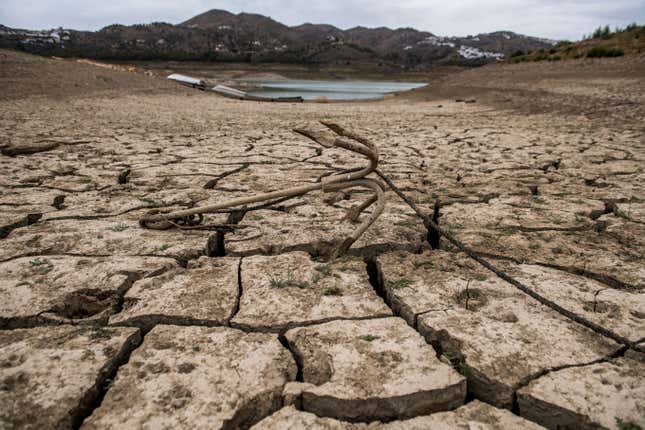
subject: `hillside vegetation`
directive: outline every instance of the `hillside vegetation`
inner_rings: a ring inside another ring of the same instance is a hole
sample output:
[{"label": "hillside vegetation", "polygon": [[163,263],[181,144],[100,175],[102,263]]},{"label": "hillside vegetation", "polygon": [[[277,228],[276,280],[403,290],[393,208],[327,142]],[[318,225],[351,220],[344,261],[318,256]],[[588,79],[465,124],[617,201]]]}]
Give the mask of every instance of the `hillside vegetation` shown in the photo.
[{"label": "hillside vegetation", "polygon": [[566,59],[620,57],[626,55],[636,55],[645,53],[645,26],[640,26],[636,24],[632,24],[623,29],[617,29],[612,32],[608,26],[598,28],[590,35],[579,42],[562,41],[548,49],[543,48],[528,51],[518,50],[510,56],[509,61],[514,63],[532,61],[536,62],[543,61],[558,61]]},{"label": "hillside vegetation", "polygon": [[235,14],[220,10],[211,10],[177,25],[160,22],[127,26],[115,24],[94,32],[59,29],[38,31],[8,28],[0,25],[0,48],[11,48],[42,55],[129,61],[161,60],[262,63],[320,64],[353,65],[359,64],[386,65],[395,68],[417,68],[433,65],[464,65],[473,66],[497,61],[519,50],[547,49],[557,42],[504,31],[500,31],[463,37],[442,37],[429,32],[406,28],[397,29],[356,27],[344,30],[325,24],[306,24],[290,27],[262,15],[245,13]]}]

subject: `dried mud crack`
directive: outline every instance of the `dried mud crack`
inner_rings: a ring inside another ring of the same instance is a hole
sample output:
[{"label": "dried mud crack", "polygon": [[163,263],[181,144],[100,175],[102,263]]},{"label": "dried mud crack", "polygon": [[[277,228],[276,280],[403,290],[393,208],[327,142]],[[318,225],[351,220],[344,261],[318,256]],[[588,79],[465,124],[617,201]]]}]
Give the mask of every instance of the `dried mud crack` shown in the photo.
[{"label": "dried mud crack", "polygon": [[[470,82],[453,88],[471,88],[476,81],[483,94],[458,94],[436,100],[450,85],[364,104],[259,104],[219,98],[176,88],[150,77],[154,91],[143,92],[125,82],[110,93],[91,93],[80,87],[63,102],[47,95],[2,99],[0,127],[7,142],[0,157],[0,366],[0,428],[140,428],[160,423],[174,428],[227,429],[337,428],[350,430],[436,428],[618,428],[618,422],[645,427],[642,347],[645,339],[645,207],[641,189],[645,151],[638,95],[645,89],[638,64],[613,63],[594,63],[603,73],[565,61],[547,67],[568,71],[548,80],[514,81],[500,65],[493,80],[487,67],[462,73]],[[341,172],[350,173],[361,162],[343,150],[314,147],[311,139],[290,132],[294,127],[322,133],[318,120],[341,123],[377,144],[380,165],[390,180],[415,202],[424,219],[386,187],[384,210],[342,256],[332,257],[339,244],[376,213],[369,190],[357,188],[330,191],[320,185]],[[317,191],[208,212],[198,224],[160,230],[142,229],[138,221],[149,213],[191,210],[298,186],[321,187]],[[485,259],[499,271],[554,306],[523,293],[472,258]],[[499,97],[513,100],[500,106],[485,88],[500,84]],[[7,51],[7,68],[32,58]],[[471,257],[461,252],[445,232],[472,248]],[[557,310],[563,309],[591,324],[581,325]],[[508,66],[523,77],[531,65]],[[617,97],[636,103],[622,106]]]}]

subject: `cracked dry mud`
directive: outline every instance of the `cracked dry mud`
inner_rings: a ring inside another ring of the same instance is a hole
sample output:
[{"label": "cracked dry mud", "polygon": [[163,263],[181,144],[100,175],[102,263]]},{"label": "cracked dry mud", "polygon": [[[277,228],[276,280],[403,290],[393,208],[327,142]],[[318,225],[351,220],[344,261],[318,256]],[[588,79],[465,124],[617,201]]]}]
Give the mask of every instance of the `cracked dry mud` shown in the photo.
[{"label": "cracked dry mud", "polygon": [[544,430],[544,427],[517,416],[508,411],[495,408],[476,400],[449,412],[442,412],[401,421],[386,423],[379,422],[365,423],[350,423],[336,420],[331,418],[319,417],[312,413],[300,411],[292,406],[286,407],[252,427],[253,430],[292,430],[299,429],[322,430],[426,430],[478,429],[495,430],[517,429],[532,430]]},{"label": "cracked dry mud", "polygon": [[73,428],[81,424],[86,409],[99,397],[101,387],[141,337],[134,328],[77,327],[66,325],[57,327],[44,327],[0,332],[0,419],[2,428],[15,429]]},{"label": "cracked dry mud", "polygon": [[[474,396],[499,407],[511,408],[515,390],[529,380],[551,369],[588,363],[602,359],[616,351],[618,346],[545,307],[504,282],[491,273],[486,273],[464,257],[440,251],[431,256],[422,254],[411,258],[408,264],[386,255],[381,258],[390,264],[381,264],[381,273],[395,273],[397,264],[402,271],[407,269],[412,282],[410,286],[401,286],[383,275],[385,290],[404,305],[425,300],[433,307],[417,313],[409,312],[415,319],[417,330],[444,356],[459,363],[468,378],[468,390]],[[563,342],[557,349],[550,348],[554,338]],[[416,291],[421,291],[418,301]],[[414,265],[421,265],[415,270]]]},{"label": "cracked dry mud", "polygon": [[233,326],[249,330],[283,331],[290,327],[314,324],[336,319],[358,319],[391,316],[392,312],[375,292],[370,283],[364,262],[360,259],[350,258],[330,263],[315,263],[306,252],[295,252],[274,256],[261,256],[247,257],[242,260],[241,275],[242,292],[239,311],[231,322]]},{"label": "cracked dry mud", "polygon": [[[645,388],[642,384],[642,378],[645,373],[645,360],[642,354],[634,353],[613,360],[584,367],[565,369],[558,371],[532,382],[518,392],[518,404],[522,414],[550,428],[562,427],[586,429],[601,426],[609,429],[616,424],[617,419],[627,422],[640,423],[645,412]],[[584,396],[578,396],[579,392],[585,392]]]},{"label": "cracked dry mud", "polygon": [[436,358],[433,348],[426,344],[421,336],[398,317],[349,322],[336,321],[314,326],[289,330],[285,335],[291,349],[302,366],[303,382],[310,385],[303,388],[299,402],[303,410],[312,412],[317,415],[354,421],[389,420],[412,417],[437,411],[450,410],[462,404],[466,394],[466,381],[455,369]]},{"label": "cracked dry mud", "polygon": [[0,263],[0,271],[4,274],[0,280],[0,328],[28,327],[37,325],[71,323],[91,323],[106,322],[110,315],[118,310],[121,298],[130,287],[135,280],[154,276],[177,265],[172,259],[140,257],[128,258],[119,256],[92,258],[68,256],[24,257]]},{"label": "cracked dry mud", "polygon": [[239,258],[227,258],[211,259],[204,257],[189,264],[187,268],[176,268],[158,276],[140,280],[134,283],[124,296],[123,310],[110,318],[110,325],[132,325],[148,328],[161,323],[181,325],[226,325],[235,311],[238,286],[238,271],[240,262]]},{"label": "cracked dry mud", "polygon": [[120,369],[117,377],[102,404],[83,425],[82,429],[161,428],[181,428],[212,429],[248,427],[280,407],[283,386],[296,377],[296,365],[290,353],[283,347],[275,336],[257,333],[246,333],[226,327],[182,327],[158,325],[147,334],[143,343],[132,355],[128,364]]},{"label": "cracked dry mud", "polygon": [[[411,429],[619,428],[619,422],[645,426],[643,356],[545,307],[478,265],[442,238],[440,250],[429,249],[427,230],[412,210],[388,190],[386,211],[344,256],[333,262],[324,261],[335,241],[357,226],[342,218],[369,195],[357,188],[345,193],[313,193],[243,213],[207,214],[204,223],[229,225],[225,231],[145,230],[137,222],[150,211],[183,209],[316,181],[331,170],[355,167],[361,161],[341,151],[322,149],[290,130],[332,120],[371,139],[380,148],[380,168],[429,214],[441,199],[439,223],[497,266],[556,303],[645,347],[644,179],[645,143],[642,117],[614,105],[617,96],[629,100],[636,113],[643,111],[644,78],[617,79],[610,96],[579,79],[572,94],[569,74],[543,83],[521,84],[521,91],[484,97],[484,102],[466,104],[434,97],[432,88],[371,104],[267,104],[235,101],[176,87],[154,78],[129,77],[123,88],[103,92],[83,89],[62,99],[59,94],[0,96],[0,400],[0,428],[232,428]],[[500,78],[481,85],[519,86],[502,68]],[[536,105],[523,91],[535,84],[540,93]],[[22,54],[8,53],[0,62],[11,65]],[[79,64],[87,76],[103,73]],[[617,59],[614,74],[626,73]],[[511,74],[528,66],[507,66]]]}]

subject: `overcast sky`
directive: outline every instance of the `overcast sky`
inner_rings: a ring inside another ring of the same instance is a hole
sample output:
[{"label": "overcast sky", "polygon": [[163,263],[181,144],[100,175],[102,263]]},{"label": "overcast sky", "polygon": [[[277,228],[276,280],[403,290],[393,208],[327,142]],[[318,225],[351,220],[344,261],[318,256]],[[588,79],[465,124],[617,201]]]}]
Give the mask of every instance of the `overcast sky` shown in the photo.
[{"label": "overcast sky", "polygon": [[130,24],[163,21],[175,24],[210,9],[223,9],[238,13],[242,11],[264,14],[288,25],[297,25],[305,22],[328,23],[344,29],[360,25],[370,27],[412,27],[445,36],[459,36],[499,30],[508,30],[530,35],[558,39],[577,39],[601,25],[624,26],[632,22],[645,23],[645,0],[397,0],[159,0],[0,0],[0,23],[10,27],[34,29],[47,29],[61,26],[81,30],[96,30],[113,23]]}]

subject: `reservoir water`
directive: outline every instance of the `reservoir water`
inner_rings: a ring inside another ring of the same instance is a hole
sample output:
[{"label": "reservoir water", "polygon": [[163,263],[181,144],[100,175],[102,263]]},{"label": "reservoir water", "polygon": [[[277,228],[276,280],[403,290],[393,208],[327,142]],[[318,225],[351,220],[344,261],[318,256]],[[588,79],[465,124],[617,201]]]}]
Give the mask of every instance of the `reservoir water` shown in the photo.
[{"label": "reservoir water", "polygon": [[299,96],[306,100],[324,99],[333,100],[364,100],[381,98],[388,94],[410,90],[428,85],[424,83],[396,82],[356,81],[333,81],[311,80],[256,80],[245,82],[253,87],[247,91],[249,95],[274,98],[283,97],[295,97]]}]

